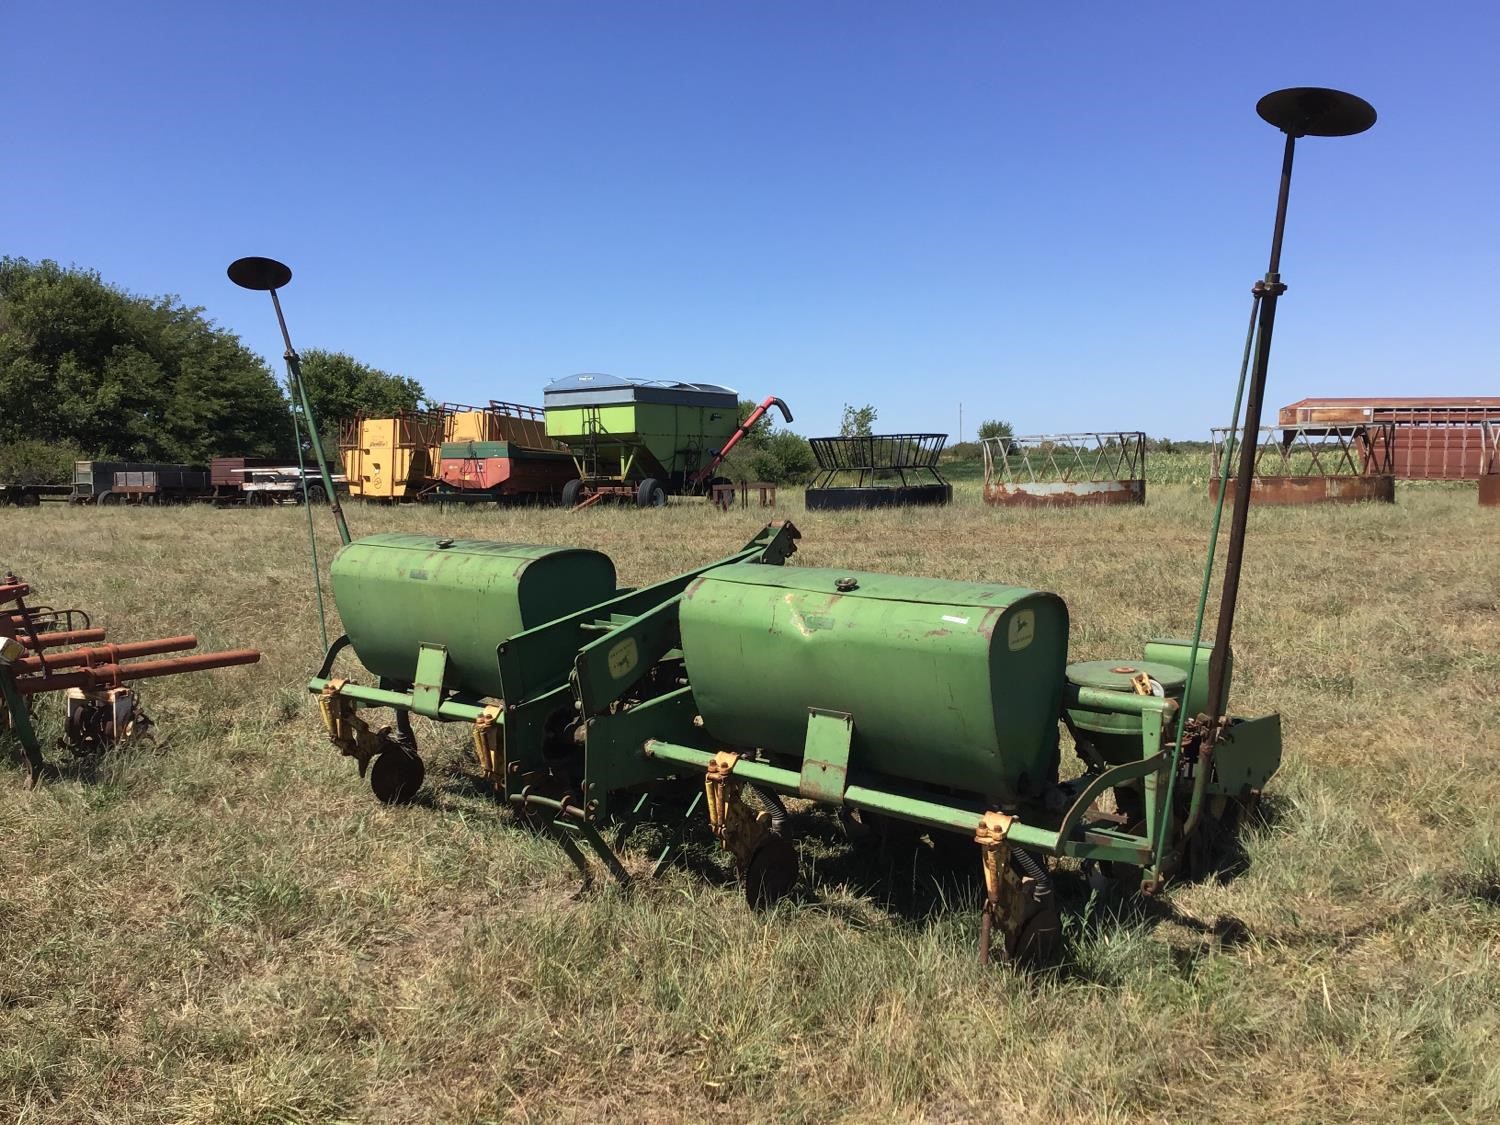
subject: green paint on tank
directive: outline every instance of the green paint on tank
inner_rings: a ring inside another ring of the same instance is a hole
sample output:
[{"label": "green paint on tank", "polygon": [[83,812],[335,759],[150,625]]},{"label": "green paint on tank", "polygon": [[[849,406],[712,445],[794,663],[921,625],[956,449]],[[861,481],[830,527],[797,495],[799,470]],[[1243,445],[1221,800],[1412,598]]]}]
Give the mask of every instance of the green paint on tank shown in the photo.
[{"label": "green paint on tank", "polygon": [[1066,604],[1054,594],[1024,588],[815,568],[788,568],[740,564],[716,567],[689,586],[680,605],[681,633],[689,680],[707,732],[722,743],[801,758],[811,707],[846,713],[854,718],[850,774],[878,774],[1011,804],[1055,781],[1068,631]]},{"label": "green paint on tank", "polygon": [[420,644],[437,642],[448,649],[447,685],[474,696],[501,695],[496,649],[502,641],[521,631],[603,602],[616,594],[615,569],[608,556],[593,550],[467,540],[449,540],[410,534],[382,534],[362,538],[341,549],[331,565],[332,588],[344,628],[358,657],[371,673],[399,683],[413,682]]}]

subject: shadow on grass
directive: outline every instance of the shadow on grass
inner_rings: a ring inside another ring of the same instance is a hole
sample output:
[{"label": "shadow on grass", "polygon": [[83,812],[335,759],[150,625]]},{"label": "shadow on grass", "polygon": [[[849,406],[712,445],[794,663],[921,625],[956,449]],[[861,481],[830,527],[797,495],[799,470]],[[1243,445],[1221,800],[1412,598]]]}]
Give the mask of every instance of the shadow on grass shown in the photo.
[{"label": "shadow on grass", "polygon": [[[985,897],[979,849],[968,839],[951,833],[927,833],[898,822],[863,829],[853,841],[847,824],[829,810],[813,807],[789,812],[787,829],[797,845],[800,875],[782,904],[835,917],[855,929],[870,929],[883,921],[921,928],[950,923],[957,914],[977,919]],[[1207,922],[1179,912],[1167,897],[1093,888],[1084,873],[1070,867],[1053,872],[1054,893],[1064,932],[1064,952],[1047,970],[1067,978],[1102,980],[1109,975],[1090,966],[1086,947],[1125,930],[1149,932],[1167,922],[1199,939],[1190,946],[1168,943],[1170,958],[1185,973],[1202,957],[1250,939],[1246,924],[1226,914]],[[655,859],[671,848],[671,862],[708,886],[727,890],[739,884],[733,865],[710,831],[701,807],[686,815],[701,784],[692,780],[659,788],[653,807],[628,826],[625,854]],[[456,802],[490,803],[513,830],[541,835],[541,827],[503,807],[486,780],[455,760],[433,761],[424,786],[411,803],[438,812]],[[1200,878],[1226,885],[1249,868],[1249,856],[1238,830],[1217,835],[1212,842],[1212,861],[1204,864]],[[1257,834],[1283,820],[1288,810],[1284,800],[1267,798],[1243,818],[1242,830]],[[602,834],[613,847],[621,828],[620,821]]]},{"label": "shadow on grass", "polygon": [[[173,747],[168,740],[157,736],[149,726],[144,732],[120,744],[84,750],[69,748],[59,737],[41,738],[44,767],[35,784],[43,785],[55,782],[73,782],[92,787],[105,787],[119,782],[118,769],[136,758],[157,757],[169,753]],[[24,782],[29,770],[19,740],[0,730],[0,767],[11,770],[18,781]]]},{"label": "shadow on grass", "polygon": [[1457,880],[1457,889],[1463,894],[1484,905],[1500,908],[1500,878],[1466,875]]},{"label": "shadow on grass", "polygon": [[[900,924],[925,927],[950,921],[955,913],[971,914],[976,920],[985,895],[978,848],[969,841],[953,834],[884,833],[860,846],[850,844],[833,817],[816,812],[794,819],[801,834],[804,877],[792,901],[844,916],[853,927],[869,927],[871,904]],[[1054,894],[1064,933],[1063,950],[1051,964],[1037,967],[1065,979],[1105,980],[1112,970],[1097,968],[1088,947],[1125,931],[1148,933],[1167,923],[1196,940],[1167,942],[1164,948],[1178,972],[1189,973],[1199,960],[1248,941],[1252,935],[1246,923],[1227,913],[1205,921],[1180,912],[1166,895],[1149,896],[1116,889],[1098,891],[1078,868],[1053,870]],[[1248,869],[1250,858],[1237,832],[1214,839],[1214,856],[1199,879],[1227,884]],[[1248,819],[1245,828],[1255,833],[1276,822],[1285,810],[1274,804]],[[845,887],[866,903],[865,908],[830,896]],[[1177,878],[1168,887],[1188,885],[1189,880]]]}]

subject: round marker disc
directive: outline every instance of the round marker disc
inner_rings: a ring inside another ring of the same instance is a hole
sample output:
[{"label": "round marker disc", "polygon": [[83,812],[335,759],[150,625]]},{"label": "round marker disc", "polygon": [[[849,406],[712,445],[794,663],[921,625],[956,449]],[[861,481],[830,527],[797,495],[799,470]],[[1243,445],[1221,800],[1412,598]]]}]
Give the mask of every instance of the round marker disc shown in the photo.
[{"label": "round marker disc", "polygon": [[1346,136],[1360,133],[1370,128],[1376,121],[1376,112],[1370,104],[1357,96],[1329,88],[1301,87],[1280,90],[1267,94],[1258,101],[1256,111],[1264,120],[1292,136]]},{"label": "round marker disc", "polygon": [[292,272],[285,264],[269,258],[252,256],[238,259],[228,267],[227,273],[230,280],[240,287],[252,290],[272,290],[282,288],[291,280]]}]

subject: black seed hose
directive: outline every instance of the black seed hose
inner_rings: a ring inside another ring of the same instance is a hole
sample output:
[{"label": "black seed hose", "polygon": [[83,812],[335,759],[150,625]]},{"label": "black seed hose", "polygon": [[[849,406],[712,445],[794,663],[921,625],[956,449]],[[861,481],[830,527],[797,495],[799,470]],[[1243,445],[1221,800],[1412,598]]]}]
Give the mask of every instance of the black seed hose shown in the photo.
[{"label": "black seed hose", "polygon": [[1018,866],[1024,874],[1036,880],[1036,897],[1040,898],[1052,893],[1053,888],[1050,874],[1047,870],[1045,864],[1040,861],[1030,852],[1021,848],[1013,848],[1012,853]]},{"label": "black seed hose", "polygon": [[788,813],[776,791],[750,782],[746,787],[754,797],[757,804],[769,814],[771,831],[777,835],[782,835]]}]

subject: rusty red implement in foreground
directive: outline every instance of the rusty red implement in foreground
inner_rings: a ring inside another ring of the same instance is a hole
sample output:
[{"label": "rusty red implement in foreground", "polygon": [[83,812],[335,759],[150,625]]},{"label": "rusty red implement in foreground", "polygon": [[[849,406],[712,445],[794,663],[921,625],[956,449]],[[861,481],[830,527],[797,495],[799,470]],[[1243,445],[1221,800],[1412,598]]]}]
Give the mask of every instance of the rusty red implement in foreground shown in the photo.
[{"label": "rusty red implement in foreground", "polygon": [[78,757],[94,754],[145,731],[151,724],[127,682],[259,662],[259,651],[243,649],[142,661],[137,658],[191,650],[198,644],[196,636],[187,635],[118,644],[91,645],[106,639],[107,630],[91,626],[86,613],[26,605],[33,588],[10,573],[0,583],[0,734],[9,731],[18,739],[30,786],[56,770],[46,760],[31,720],[31,697],[48,692],[65,692],[66,713],[62,743]]}]

